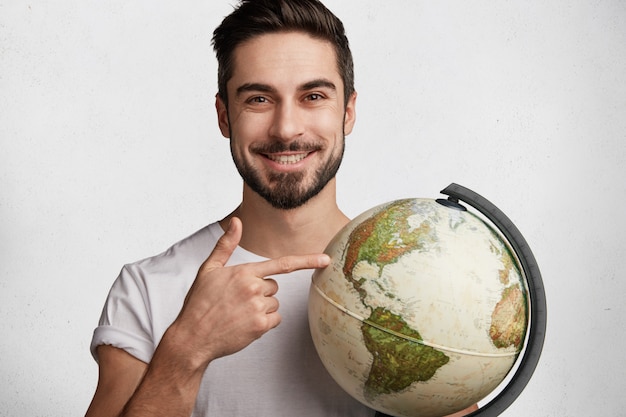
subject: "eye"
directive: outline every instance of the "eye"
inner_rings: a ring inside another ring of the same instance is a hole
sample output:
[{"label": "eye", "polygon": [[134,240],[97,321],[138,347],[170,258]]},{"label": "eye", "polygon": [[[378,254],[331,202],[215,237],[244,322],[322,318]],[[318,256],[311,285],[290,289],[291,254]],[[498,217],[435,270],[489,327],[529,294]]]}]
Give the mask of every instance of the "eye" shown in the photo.
[{"label": "eye", "polygon": [[317,101],[322,99],[325,97],[321,94],[317,93],[312,93],[308,95],[307,94],[306,100],[309,101]]},{"label": "eye", "polygon": [[268,101],[266,97],[260,96],[254,96],[246,100],[250,103],[265,103]]}]

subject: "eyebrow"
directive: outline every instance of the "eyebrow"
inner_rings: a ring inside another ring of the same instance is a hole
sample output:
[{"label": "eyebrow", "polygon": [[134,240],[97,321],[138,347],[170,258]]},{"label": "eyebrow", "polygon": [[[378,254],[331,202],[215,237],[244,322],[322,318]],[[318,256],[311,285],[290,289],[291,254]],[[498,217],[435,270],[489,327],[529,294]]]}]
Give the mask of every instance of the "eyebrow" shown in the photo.
[{"label": "eyebrow", "polygon": [[[238,87],[236,91],[236,95],[238,96],[246,92],[259,92],[272,93],[277,92],[275,88],[269,85],[261,83],[245,83]],[[307,82],[298,87],[298,91],[306,91],[318,88],[327,88],[336,91],[337,89],[335,84],[331,81],[327,79],[322,78],[313,80]]]},{"label": "eyebrow", "polygon": [[275,92],[276,90],[272,87],[268,85],[260,83],[245,83],[237,88],[236,93],[237,96],[241,95],[242,93],[254,91],[255,92]]},{"label": "eyebrow", "polygon": [[335,84],[331,81],[327,79],[321,78],[320,79],[316,79],[308,82],[299,87],[299,90],[304,91],[310,90],[322,87],[323,88],[327,88],[336,91],[337,89]]}]

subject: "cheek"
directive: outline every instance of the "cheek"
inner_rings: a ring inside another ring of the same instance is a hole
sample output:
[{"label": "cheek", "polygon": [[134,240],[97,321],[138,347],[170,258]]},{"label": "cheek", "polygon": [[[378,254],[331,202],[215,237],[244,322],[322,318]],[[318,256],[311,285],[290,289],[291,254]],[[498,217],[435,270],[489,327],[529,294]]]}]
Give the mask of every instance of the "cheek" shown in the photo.
[{"label": "cheek", "polygon": [[326,138],[343,138],[344,124],[343,117],[338,116],[335,112],[318,112],[308,120],[310,130]]},{"label": "cheek", "polygon": [[268,118],[258,114],[242,113],[235,121],[231,122],[232,135],[239,142],[239,146],[246,146],[253,142],[263,140],[267,136],[268,126]]}]

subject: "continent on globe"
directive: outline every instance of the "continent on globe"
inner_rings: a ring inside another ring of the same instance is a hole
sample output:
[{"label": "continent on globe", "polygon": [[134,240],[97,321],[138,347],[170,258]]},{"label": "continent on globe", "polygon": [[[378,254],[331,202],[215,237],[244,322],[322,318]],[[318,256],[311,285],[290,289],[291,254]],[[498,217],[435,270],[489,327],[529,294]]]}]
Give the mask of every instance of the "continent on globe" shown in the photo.
[{"label": "continent on globe", "polygon": [[407,218],[414,214],[414,200],[407,199],[394,202],[367,219],[349,235],[344,264],[344,274],[358,292],[362,303],[372,312],[361,328],[367,348],[374,358],[365,386],[365,393],[367,397],[401,391],[415,382],[425,381],[431,378],[439,368],[450,360],[443,352],[419,343],[422,339],[418,331],[409,327],[402,317],[386,309],[369,307],[366,301],[367,293],[360,281],[354,279],[353,270],[359,262],[364,261],[377,266],[380,274],[386,265],[397,262],[399,258],[409,252],[417,250],[426,242],[433,243],[429,225],[425,222],[412,230]]},{"label": "continent on globe", "polygon": [[359,262],[364,261],[377,266],[380,274],[385,266],[397,262],[402,255],[420,248],[426,240],[433,240],[430,234],[430,229],[427,223],[423,223],[420,227],[412,230],[406,219],[414,213],[413,207],[414,201],[410,199],[393,201],[392,203],[364,221],[349,235],[346,248],[343,271],[345,276],[359,293],[362,301],[366,307],[365,300],[366,292],[362,287],[362,283],[354,279],[353,270]]},{"label": "continent on globe", "polygon": [[526,299],[519,285],[512,285],[503,291],[501,300],[497,304],[492,314],[492,320],[490,328],[490,336],[495,346],[499,348],[505,348],[511,346],[520,349],[523,343],[526,327]]},{"label": "continent on globe", "polygon": [[[501,283],[507,286],[502,292],[501,298],[495,307],[491,317],[492,320],[489,332],[491,338],[494,344],[497,348],[504,348],[512,346],[519,350],[523,345],[526,330],[527,304],[525,295],[521,287],[518,279],[511,279],[511,277],[519,277],[521,273],[518,267],[514,257],[506,247],[498,247],[491,244],[491,251],[498,256],[504,267],[498,271]],[[498,238],[495,234],[493,238]]]},{"label": "continent on globe", "polygon": [[[366,397],[372,398],[381,394],[388,394],[408,388],[412,383],[429,380],[440,367],[448,363],[449,357],[440,351],[416,342],[422,338],[419,333],[408,326],[401,317],[383,308],[375,308],[368,320],[363,323],[362,330],[366,346],[373,356],[373,362],[365,386]],[[391,331],[396,332],[399,336],[394,335]],[[408,338],[417,339],[413,342]],[[383,330],[378,325],[382,326]]]}]

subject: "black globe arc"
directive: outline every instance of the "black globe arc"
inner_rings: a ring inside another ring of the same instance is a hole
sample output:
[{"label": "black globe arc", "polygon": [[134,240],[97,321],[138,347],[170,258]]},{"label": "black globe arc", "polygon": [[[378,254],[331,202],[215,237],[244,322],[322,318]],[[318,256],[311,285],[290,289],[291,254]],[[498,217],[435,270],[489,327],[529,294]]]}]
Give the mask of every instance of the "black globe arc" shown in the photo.
[{"label": "black globe arc", "polygon": [[514,402],[524,389],[532,376],[539,361],[544,342],[547,323],[547,309],[545,291],[541,274],[535,258],[528,244],[517,227],[513,223],[504,213],[488,200],[475,192],[458,184],[453,183],[440,192],[450,197],[446,200],[436,200],[450,207],[459,208],[459,201],[463,201],[478,211],[496,226],[505,237],[518,257],[527,282],[530,301],[530,322],[527,343],[517,369],[507,385],[491,401],[465,417],[494,417],[499,415]]}]

